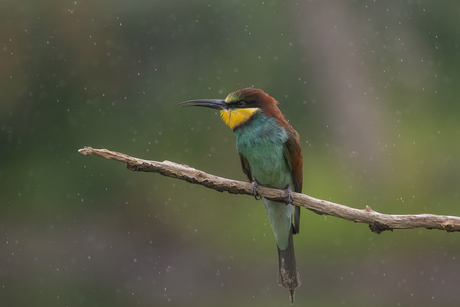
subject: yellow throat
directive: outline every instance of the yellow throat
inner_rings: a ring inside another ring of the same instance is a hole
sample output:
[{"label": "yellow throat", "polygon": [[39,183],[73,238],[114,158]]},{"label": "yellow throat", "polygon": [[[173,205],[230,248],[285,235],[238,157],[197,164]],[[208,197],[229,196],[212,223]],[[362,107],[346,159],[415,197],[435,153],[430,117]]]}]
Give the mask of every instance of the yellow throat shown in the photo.
[{"label": "yellow throat", "polygon": [[259,110],[258,108],[247,108],[243,109],[236,109],[222,110],[221,113],[221,117],[224,122],[233,130],[236,127],[250,119],[253,114]]}]

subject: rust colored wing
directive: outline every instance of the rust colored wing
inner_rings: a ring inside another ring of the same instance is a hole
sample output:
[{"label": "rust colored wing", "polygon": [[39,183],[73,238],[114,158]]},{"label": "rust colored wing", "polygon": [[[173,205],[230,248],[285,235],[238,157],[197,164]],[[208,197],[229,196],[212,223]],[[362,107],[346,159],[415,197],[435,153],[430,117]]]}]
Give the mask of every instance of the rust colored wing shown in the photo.
[{"label": "rust colored wing", "polygon": [[[298,133],[291,127],[287,129],[288,136],[288,140],[284,143],[285,149],[285,158],[289,166],[290,166],[294,184],[294,191],[300,193],[301,193],[302,189],[303,177],[303,161],[299,137]],[[300,207],[296,206],[294,216],[294,227],[293,232],[294,234],[299,233],[300,223]]]},{"label": "rust colored wing", "polygon": [[285,158],[289,165],[291,169],[292,174],[294,183],[294,191],[300,193],[302,192],[303,174],[302,167],[303,169],[303,162],[301,149],[300,145],[299,136],[295,130],[287,130],[288,134],[288,140],[284,143],[285,149]]}]

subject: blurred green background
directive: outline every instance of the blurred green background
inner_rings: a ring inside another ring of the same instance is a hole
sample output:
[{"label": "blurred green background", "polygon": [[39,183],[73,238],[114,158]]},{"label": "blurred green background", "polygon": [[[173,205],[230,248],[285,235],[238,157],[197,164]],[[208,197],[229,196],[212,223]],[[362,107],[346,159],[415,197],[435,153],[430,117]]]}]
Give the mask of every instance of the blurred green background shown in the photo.
[{"label": "blurred green background", "polygon": [[[304,157],[304,193],[361,209],[368,205],[375,211],[392,214],[430,213],[460,216],[460,103],[460,3],[456,1],[155,1],[50,1],[1,1],[0,7],[0,306],[288,306],[288,292],[276,284],[277,257],[274,238],[261,203],[251,197],[221,193],[158,175],[130,172],[120,163],[77,153],[83,146],[106,148],[142,158],[183,163],[219,176],[243,180],[233,134],[213,110],[177,108],[174,104],[193,98],[223,98],[230,92],[249,86],[261,88],[280,102],[280,108],[300,135]],[[303,209],[301,234],[295,238],[297,260],[303,283],[296,293],[296,306],[458,306],[460,278],[460,234],[418,229],[372,234],[366,225],[318,215]]]}]

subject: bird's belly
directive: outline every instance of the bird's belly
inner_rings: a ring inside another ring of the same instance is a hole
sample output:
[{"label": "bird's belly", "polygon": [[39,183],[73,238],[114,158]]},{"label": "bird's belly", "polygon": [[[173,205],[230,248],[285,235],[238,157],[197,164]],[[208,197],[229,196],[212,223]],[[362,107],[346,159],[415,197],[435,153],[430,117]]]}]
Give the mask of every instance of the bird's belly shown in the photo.
[{"label": "bird's belly", "polygon": [[240,146],[238,149],[241,154],[245,157],[248,162],[253,179],[257,180],[259,184],[268,187],[284,189],[289,185],[293,185],[291,172],[284,156],[284,148],[282,144],[276,144],[269,142],[262,142],[258,144],[252,144],[252,146]]}]

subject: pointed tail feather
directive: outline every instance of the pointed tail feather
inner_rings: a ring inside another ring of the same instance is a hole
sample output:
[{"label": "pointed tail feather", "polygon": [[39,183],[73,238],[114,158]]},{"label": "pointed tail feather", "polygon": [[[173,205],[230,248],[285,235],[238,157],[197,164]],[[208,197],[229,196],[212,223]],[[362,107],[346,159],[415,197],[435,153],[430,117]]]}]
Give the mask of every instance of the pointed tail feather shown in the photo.
[{"label": "pointed tail feather", "polygon": [[289,242],[288,246],[285,251],[278,248],[279,267],[278,274],[278,284],[290,290],[290,299],[292,304],[294,301],[294,295],[295,289],[301,285],[300,275],[297,271],[295,256],[294,251],[293,238],[292,227],[289,237]]}]

